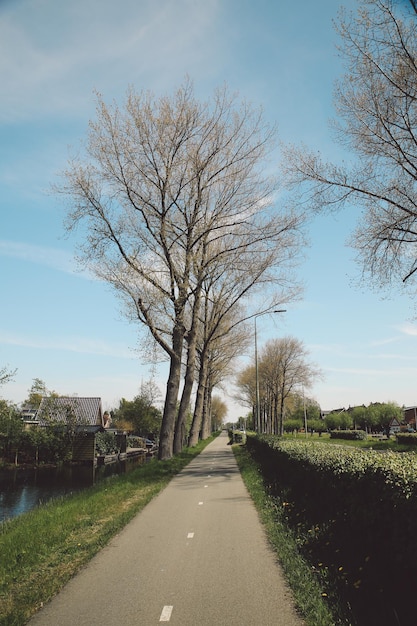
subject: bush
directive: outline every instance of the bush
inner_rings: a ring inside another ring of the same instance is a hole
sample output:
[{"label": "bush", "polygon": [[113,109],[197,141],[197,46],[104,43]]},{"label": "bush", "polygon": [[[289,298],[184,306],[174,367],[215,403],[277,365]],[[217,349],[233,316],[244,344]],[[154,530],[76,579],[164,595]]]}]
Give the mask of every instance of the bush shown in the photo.
[{"label": "bush", "polygon": [[119,452],[117,445],[117,440],[114,433],[104,432],[100,432],[96,434],[96,454],[102,455],[111,454]]},{"label": "bush", "polygon": [[330,438],[336,439],[353,440],[365,440],[367,437],[367,433],[362,430],[332,430],[330,433]]},{"label": "bush", "polygon": [[417,446],[417,434],[409,433],[397,433],[396,436],[397,443],[412,446]]},{"label": "bush", "polygon": [[231,444],[236,443],[246,443],[246,433],[238,430],[234,430],[230,429],[228,431],[229,441]]}]

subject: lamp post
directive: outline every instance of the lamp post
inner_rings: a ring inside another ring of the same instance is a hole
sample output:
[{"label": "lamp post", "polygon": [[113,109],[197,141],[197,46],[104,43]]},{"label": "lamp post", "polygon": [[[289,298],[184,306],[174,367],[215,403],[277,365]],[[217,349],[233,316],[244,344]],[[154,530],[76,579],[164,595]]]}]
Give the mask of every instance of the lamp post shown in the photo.
[{"label": "lamp post", "polygon": [[258,363],[257,336],[257,327],[256,323],[257,317],[268,314],[275,313],[283,313],[287,311],[284,309],[277,309],[279,310],[266,311],[259,313],[254,316],[255,350],[255,368],[256,390],[256,418],[255,431],[259,433],[261,429],[260,426],[260,401],[259,386]]}]

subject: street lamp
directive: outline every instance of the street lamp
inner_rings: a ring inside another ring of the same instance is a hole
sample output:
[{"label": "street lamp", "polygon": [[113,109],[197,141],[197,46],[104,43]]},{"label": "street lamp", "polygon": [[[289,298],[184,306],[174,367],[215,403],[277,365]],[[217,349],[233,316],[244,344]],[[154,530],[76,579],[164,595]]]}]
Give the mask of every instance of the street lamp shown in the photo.
[{"label": "street lamp", "polygon": [[254,316],[255,345],[255,367],[256,389],[256,424],[254,424],[256,432],[260,433],[260,408],[259,387],[258,364],[257,336],[257,328],[256,321],[257,317],[268,314],[275,313],[282,313],[286,312],[286,309],[277,309],[279,310],[266,311],[259,313]]}]

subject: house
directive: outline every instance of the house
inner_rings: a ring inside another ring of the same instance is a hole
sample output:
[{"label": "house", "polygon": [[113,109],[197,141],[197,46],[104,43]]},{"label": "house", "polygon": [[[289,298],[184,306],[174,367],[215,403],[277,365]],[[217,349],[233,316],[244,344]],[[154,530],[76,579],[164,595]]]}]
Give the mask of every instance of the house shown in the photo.
[{"label": "house", "polygon": [[29,430],[32,427],[38,425],[37,416],[37,409],[33,405],[27,404],[22,407],[20,413],[21,418],[23,422],[25,430]]},{"label": "house", "polygon": [[404,421],[408,428],[411,428],[417,430],[416,425],[417,410],[417,406],[411,406],[409,407],[404,407],[403,410],[404,417]]},{"label": "house", "polygon": [[72,461],[95,462],[96,456],[96,434],[105,429],[105,422],[100,398],[92,398],[73,396],[65,397],[43,397],[37,413],[37,420],[40,427],[62,426],[73,429],[74,435],[72,447]]},{"label": "house", "polygon": [[85,432],[89,431],[96,432],[104,427],[104,422],[101,399],[96,397],[91,398],[74,396],[63,396],[61,397],[43,397],[37,413],[37,420],[40,426],[45,426],[61,424],[74,427],[77,431],[81,431]]},{"label": "house", "polygon": [[395,416],[391,421],[389,425],[389,432],[390,434],[394,434],[401,431],[401,423]]}]

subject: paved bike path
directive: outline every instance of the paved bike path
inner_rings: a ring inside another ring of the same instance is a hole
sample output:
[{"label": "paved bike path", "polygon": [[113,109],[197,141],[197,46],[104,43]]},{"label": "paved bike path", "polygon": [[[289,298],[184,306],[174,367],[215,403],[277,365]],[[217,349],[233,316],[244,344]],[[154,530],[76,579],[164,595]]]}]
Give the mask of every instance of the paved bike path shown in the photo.
[{"label": "paved bike path", "polygon": [[59,594],[30,620],[30,626],[124,626],[133,625],[150,626],[162,623],[179,626],[302,626],[303,622],[295,612],[290,591],[284,581],[280,567],[268,544],[256,511],[243,483],[226,434],[222,433],[196,458],[68,583]]}]

